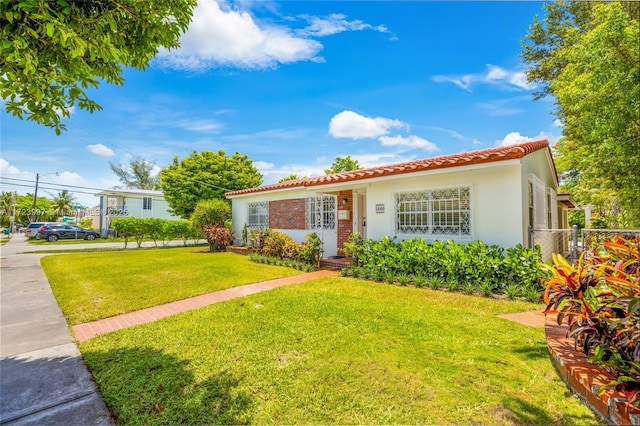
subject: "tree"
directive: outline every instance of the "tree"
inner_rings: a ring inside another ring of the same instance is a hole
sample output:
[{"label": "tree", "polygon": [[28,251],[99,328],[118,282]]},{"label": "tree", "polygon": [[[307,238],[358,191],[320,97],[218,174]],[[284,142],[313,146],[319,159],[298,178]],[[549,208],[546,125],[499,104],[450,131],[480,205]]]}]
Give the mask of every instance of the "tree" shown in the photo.
[{"label": "tree", "polygon": [[11,192],[5,192],[3,191],[0,195],[0,226],[5,227],[9,226],[10,222],[10,217],[13,216],[15,197],[15,193]]},{"label": "tree", "polygon": [[307,178],[305,177],[301,177],[296,174],[292,174],[288,176],[280,179],[278,182],[279,183],[285,182],[288,181],[302,179]]},{"label": "tree", "polygon": [[185,219],[190,218],[198,201],[209,199],[223,199],[226,192],[259,186],[262,182],[262,176],[247,155],[236,153],[228,157],[223,150],[217,152],[207,151],[198,152],[194,151],[190,156],[180,160],[175,156],[171,164],[161,170],[160,175],[162,188],[165,198],[173,213]]},{"label": "tree", "polygon": [[154,164],[143,159],[130,161],[128,165],[109,163],[111,169],[118,177],[120,181],[124,184],[126,188],[131,189],[156,190],[160,189],[160,180],[157,174],[153,175]]},{"label": "tree", "polygon": [[344,157],[336,157],[330,169],[325,169],[325,173],[326,175],[337,173],[361,169],[361,167],[357,160],[352,159],[350,155]]},{"label": "tree", "polygon": [[[529,81],[541,84],[534,96],[539,99],[547,95],[555,96],[556,114],[563,125],[563,136],[555,147],[558,169],[562,173],[563,183],[575,196],[577,201],[584,204],[612,203],[619,203],[623,208],[613,217],[608,217],[606,221],[623,226],[640,226],[640,173],[640,106],[640,42],[640,3],[612,2],[554,2],[545,4],[547,14],[543,22],[535,19],[526,37],[522,57],[529,66],[527,73]],[[608,197],[600,196],[605,191]]]},{"label": "tree", "polygon": [[197,0],[85,0],[79,1],[57,0],[40,1],[26,0],[3,0],[0,15],[0,97],[6,100],[5,110],[21,119],[24,115],[28,119],[55,129],[56,135],[66,128],[60,119],[70,116],[73,106],[93,112],[102,108],[87,96],[85,90],[90,87],[97,88],[101,80],[120,85],[125,81],[121,74],[124,67],[144,69],[162,46],[169,49],[178,47],[180,35],[187,29]]},{"label": "tree", "polygon": [[71,212],[73,210],[73,206],[75,202],[75,197],[67,190],[59,191],[57,196],[53,198],[51,205],[54,214],[59,217],[61,216],[65,216],[67,212]]}]

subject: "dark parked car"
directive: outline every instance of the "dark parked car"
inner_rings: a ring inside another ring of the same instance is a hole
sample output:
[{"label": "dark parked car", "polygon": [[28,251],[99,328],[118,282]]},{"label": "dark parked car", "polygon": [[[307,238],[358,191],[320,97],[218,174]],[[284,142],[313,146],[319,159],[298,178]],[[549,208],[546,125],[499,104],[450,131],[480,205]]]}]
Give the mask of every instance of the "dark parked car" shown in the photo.
[{"label": "dark parked car", "polygon": [[25,233],[28,238],[32,238],[37,236],[37,233],[39,229],[43,226],[48,225],[53,225],[58,224],[55,222],[30,222],[25,229]]},{"label": "dark parked car", "polygon": [[39,228],[36,237],[38,239],[45,239],[50,242],[54,242],[60,239],[77,239],[94,240],[100,236],[99,232],[93,230],[80,227],[74,225],[60,224],[56,224],[54,225],[46,225]]}]

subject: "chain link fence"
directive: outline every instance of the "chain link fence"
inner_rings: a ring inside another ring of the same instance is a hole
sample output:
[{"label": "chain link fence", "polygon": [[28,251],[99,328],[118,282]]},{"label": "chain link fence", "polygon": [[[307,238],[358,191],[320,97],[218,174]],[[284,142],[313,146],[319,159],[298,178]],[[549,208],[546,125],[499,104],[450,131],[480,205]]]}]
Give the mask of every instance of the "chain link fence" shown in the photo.
[{"label": "chain link fence", "polygon": [[584,229],[580,230],[576,227],[569,229],[530,229],[529,236],[529,247],[533,249],[536,245],[541,247],[543,261],[551,261],[551,257],[552,253],[558,253],[570,261],[578,259],[582,252],[587,251],[586,255],[595,249],[606,240],[614,239],[619,236],[626,238],[640,238],[640,230],[593,229]]}]

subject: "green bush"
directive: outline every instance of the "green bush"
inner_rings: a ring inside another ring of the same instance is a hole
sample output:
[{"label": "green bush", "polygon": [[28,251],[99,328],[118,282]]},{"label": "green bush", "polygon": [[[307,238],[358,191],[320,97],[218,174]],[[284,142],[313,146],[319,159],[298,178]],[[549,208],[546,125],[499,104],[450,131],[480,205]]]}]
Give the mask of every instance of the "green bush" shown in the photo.
[{"label": "green bush", "polygon": [[542,292],[541,278],[547,276],[547,272],[542,266],[540,249],[527,249],[521,245],[505,249],[496,245],[487,245],[481,241],[459,244],[453,241],[435,241],[429,244],[420,238],[398,241],[394,238],[384,237],[380,240],[363,239],[359,233],[353,233],[345,244],[344,254],[354,258],[352,263],[363,268],[368,276],[378,281],[389,281],[391,275],[403,283],[407,279],[399,277],[408,276],[423,277],[425,282],[420,281],[421,285],[427,284],[432,288],[445,286],[452,291],[462,289],[468,293],[478,292],[487,295],[506,291],[506,283],[512,283],[518,291],[510,290],[511,295],[526,296],[532,300],[534,291]]},{"label": "green bush", "polygon": [[225,226],[225,222],[231,217],[231,208],[228,202],[220,199],[209,199],[207,200],[200,200],[196,205],[193,213],[190,218],[193,228],[205,230],[204,229],[209,226]]},{"label": "green bush", "polygon": [[275,259],[284,259],[311,266],[311,270],[315,267],[319,267],[322,250],[322,242],[316,233],[310,233],[305,236],[305,241],[299,244],[291,237],[281,232],[268,229],[262,230],[253,230],[248,234],[255,252],[268,258]]},{"label": "green bush", "polygon": [[213,252],[216,251],[221,251],[225,250],[225,248],[233,243],[233,235],[232,230],[224,226],[206,226],[203,231],[209,245],[209,250]]}]

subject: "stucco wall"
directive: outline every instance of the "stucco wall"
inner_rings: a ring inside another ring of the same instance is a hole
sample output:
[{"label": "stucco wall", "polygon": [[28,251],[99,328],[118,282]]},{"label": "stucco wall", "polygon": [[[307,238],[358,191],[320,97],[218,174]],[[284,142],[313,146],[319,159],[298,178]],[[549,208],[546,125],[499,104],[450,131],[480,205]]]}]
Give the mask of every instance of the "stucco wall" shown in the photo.
[{"label": "stucco wall", "polygon": [[[367,226],[368,238],[379,239],[386,235],[393,236],[395,232],[394,222],[395,218],[394,194],[399,192],[462,186],[471,186],[471,203],[472,233],[470,237],[456,238],[449,236],[444,237],[424,238],[428,241],[439,238],[455,240],[461,242],[476,240],[482,240],[488,244],[498,244],[504,246],[511,246],[523,242],[521,229],[522,213],[520,198],[521,194],[520,177],[520,165],[516,162],[509,162],[498,167],[473,168],[456,172],[449,170],[444,173],[429,174],[417,177],[415,176],[382,182],[372,183],[367,189]],[[384,213],[376,213],[376,205],[384,205]],[[398,238],[412,238],[417,235],[398,235]]]},{"label": "stucco wall", "polygon": [[[441,169],[403,176],[399,175],[385,178],[314,187],[307,189],[283,190],[233,198],[234,234],[239,237],[246,218],[246,206],[248,202],[255,202],[288,199],[305,198],[317,192],[338,194],[338,210],[347,191],[355,190],[366,195],[367,238],[380,239],[385,236],[395,236],[395,193],[400,192],[467,186],[471,188],[471,222],[472,231],[470,236],[427,236],[425,240],[444,239],[453,239],[459,242],[481,240],[488,244],[496,244],[507,247],[528,243],[528,176],[535,173],[547,186],[556,189],[547,151],[540,150],[520,160],[511,160],[465,167]],[[325,256],[334,255],[339,241],[336,233],[325,232]],[[307,231],[292,232],[283,230],[301,242]],[[353,198],[344,203],[353,212]],[[418,237],[414,234],[396,236],[401,239]]]}]

